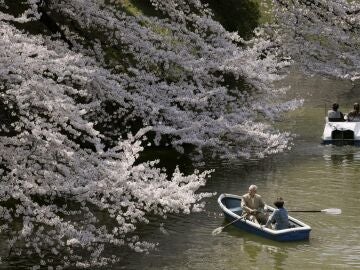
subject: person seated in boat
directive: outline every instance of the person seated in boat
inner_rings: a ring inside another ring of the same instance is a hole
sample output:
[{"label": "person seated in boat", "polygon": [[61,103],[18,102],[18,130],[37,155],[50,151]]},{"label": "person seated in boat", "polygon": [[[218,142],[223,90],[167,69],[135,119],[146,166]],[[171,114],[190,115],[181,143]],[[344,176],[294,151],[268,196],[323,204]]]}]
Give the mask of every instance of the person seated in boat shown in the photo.
[{"label": "person seated in boat", "polygon": [[265,214],[265,204],[263,200],[260,195],[257,194],[257,186],[255,185],[250,185],[250,186],[247,193],[242,196],[241,205],[242,208],[245,213],[245,217],[248,219],[261,224],[265,224],[267,220],[267,214]]},{"label": "person seated in boat", "polygon": [[289,221],[288,214],[287,210],[284,207],[284,202],[283,198],[280,197],[275,200],[274,205],[277,207],[267,220],[265,227],[270,227],[270,225],[274,224],[274,229],[279,230],[286,229],[290,227]]},{"label": "person seated in boat", "polygon": [[328,121],[333,122],[339,122],[344,121],[344,116],[342,112],[338,111],[339,105],[338,103],[334,103],[332,106],[332,109],[328,111]]},{"label": "person seated in boat", "polygon": [[353,110],[347,114],[347,121],[356,122],[356,121],[360,121],[360,110],[359,112],[360,108],[359,103],[354,103]]}]

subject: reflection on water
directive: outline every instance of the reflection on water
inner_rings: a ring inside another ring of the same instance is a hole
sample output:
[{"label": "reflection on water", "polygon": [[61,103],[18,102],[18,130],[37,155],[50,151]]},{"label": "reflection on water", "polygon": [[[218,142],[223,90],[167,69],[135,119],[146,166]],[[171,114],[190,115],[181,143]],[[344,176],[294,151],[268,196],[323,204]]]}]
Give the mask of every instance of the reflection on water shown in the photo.
[{"label": "reflection on water", "polygon": [[325,161],[327,162],[326,165],[331,166],[337,165],[341,166],[350,167],[356,167],[360,162],[360,152],[358,148],[359,147],[347,146],[337,146],[329,145],[325,147],[324,146],[323,156]]},{"label": "reflection on water", "polygon": [[277,269],[286,269],[284,268],[285,264],[284,263],[287,258],[288,258],[286,249],[285,248],[279,249],[279,248],[277,249],[269,249],[270,253],[272,250],[274,261],[275,261],[274,268]]},{"label": "reflection on water", "polygon": [[247,240],[245,237],[242,243],[241,248],[242,252],[247,255],[249,259],[249,263],[253,265],[258,265],[264,258],[267,258],[267,263],[269,268],[274,269],[285,269],[286,264],[285,263],[288,257],[288,252],[286,248],[279,245],[279,246],[269,244],[265,244],[260,241]]},{"label": "reflection on water", "polygon": [[[248,241],[249,242],[245,242],[244,247],[246,246],[245,250],[248,249],[247,254],[248,252],[250,257],[254,256],[254,255],[253,251],[256,250],[256,257],[261,251],[261,253],[265,253],[265,256],[269,258],[269,267],[273,269],[285,269],[285,262],[288,257],[287,248],[272,245],[260,244],[258,242]],[[256,260],[254,260],[254,264],[256,265]],[[271,261],[273,262],[271,266]]]}]

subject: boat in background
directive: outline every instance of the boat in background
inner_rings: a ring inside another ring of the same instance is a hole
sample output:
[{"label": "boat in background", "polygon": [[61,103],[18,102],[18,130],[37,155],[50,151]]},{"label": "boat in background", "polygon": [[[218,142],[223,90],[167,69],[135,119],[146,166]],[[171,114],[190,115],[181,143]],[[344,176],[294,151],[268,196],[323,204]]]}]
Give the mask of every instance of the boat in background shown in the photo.
[{"label": "boat in background", "polygon": [[360,146],[360,122],[334,121],[329,121],[327,116],[325,118],[326,122],[325,124],[324,131],[322,137],[322,144],[348,145],[353,145]]},{"label": "boat in background", "polygon": [[[242,197],[237,195],[229,194],[221,194],[218,199],[218,203],[220,207],[224,213],[226,219],[230,221],[234,221],[233,225],[236,227],[263,237],[277,241],[283,242],[288,241],[296,241],[305,240],[309,239],[311,228],[310,226],[290,216],[289,217],[289,221],[290,225],[289,228],[281,230],[276,230],[259,225],[259,224],[244,218],[242,218],[242,214],[241,201]],[[275,210],[273,207],[266,205],[266,209],[271,213]]]}]

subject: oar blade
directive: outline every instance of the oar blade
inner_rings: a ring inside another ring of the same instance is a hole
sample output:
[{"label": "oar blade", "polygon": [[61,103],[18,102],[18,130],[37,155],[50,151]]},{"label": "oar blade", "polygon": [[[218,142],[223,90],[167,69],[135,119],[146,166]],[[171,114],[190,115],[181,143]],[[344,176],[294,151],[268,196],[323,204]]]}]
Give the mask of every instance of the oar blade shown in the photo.
[{"label": "oar blade", "polygon": [[212,231],[212,235],[214,236],[220,234],[222,231],[224,227],[219,227],[217,228]]},{"label": "oar blade", "polygon": [[328,214],[338,215],[342,213],[341,209],[335,208],[331,208],[327,209],[320,210],[322,211],[320,212],[324,212]]}]

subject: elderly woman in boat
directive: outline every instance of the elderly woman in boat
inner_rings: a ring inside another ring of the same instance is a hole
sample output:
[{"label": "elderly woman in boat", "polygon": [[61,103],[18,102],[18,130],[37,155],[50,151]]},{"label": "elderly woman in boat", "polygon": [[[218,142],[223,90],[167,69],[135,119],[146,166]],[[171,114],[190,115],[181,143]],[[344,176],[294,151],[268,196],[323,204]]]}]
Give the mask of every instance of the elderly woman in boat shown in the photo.
[{"label": "elderly woman in boat", "polygon": [[265,227],[269,227],[270,225],[274,223],[275,224],[274,229],[279,230],[285,229],[289,228],[289,222],[288,213],[286,209],[284,207],[284,202],[283,198],[280,197],[275,200],[274,205],[277,207],[271,215],[266,223]]},{"label": "elderly woman in boat", "polygon": [[257,192],[257,186],[255,185],[250,185],[250,186],[247,193],[242,196],[241,205],[242,208],[245,212],[245,217],[248,219],[253,221],[257,223],[264,224],[267,222],[267,214],[263,213],[265,212],[264,208],[265,204],[260,195],[256,194]]}]

